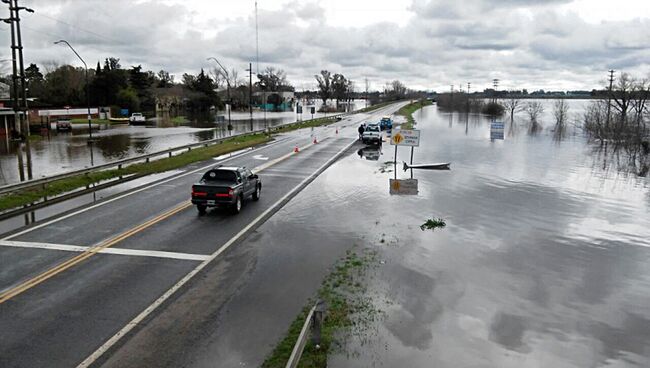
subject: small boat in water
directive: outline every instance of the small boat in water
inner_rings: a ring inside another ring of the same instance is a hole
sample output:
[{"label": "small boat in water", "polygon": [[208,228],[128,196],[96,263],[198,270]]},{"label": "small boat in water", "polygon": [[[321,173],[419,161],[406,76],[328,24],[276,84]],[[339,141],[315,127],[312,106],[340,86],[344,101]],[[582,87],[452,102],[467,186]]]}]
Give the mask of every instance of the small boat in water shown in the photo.
[{"label": "small boat in water", "polygon": [[129,118],[114,118],[112,117],[108,119],[110,122],[117,123],[129,123]]},{"label": "small boat in water", "polygon": [[403,162],[403,170],[406,171],[409,169],[417,169],[438,170],[450,170],[450,167],[451,163],[442,163],[424,164],[420,164],[410,165],[405,162]]}]

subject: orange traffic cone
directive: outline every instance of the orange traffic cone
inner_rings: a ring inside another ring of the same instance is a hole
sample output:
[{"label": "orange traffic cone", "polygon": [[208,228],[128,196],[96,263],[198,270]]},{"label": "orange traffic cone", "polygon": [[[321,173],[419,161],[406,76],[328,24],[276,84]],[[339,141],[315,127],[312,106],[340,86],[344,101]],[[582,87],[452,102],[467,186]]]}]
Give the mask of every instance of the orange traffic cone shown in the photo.
[{"label": "orange traffic cone", "polygon": [[317,144],[318,142],[316,137],[314,137],[313,144]]},{"label": "orange traffic cone", "polygon": [[300,152],[299,151],[299,147],[296,145],[293,152],[296,153]]}]

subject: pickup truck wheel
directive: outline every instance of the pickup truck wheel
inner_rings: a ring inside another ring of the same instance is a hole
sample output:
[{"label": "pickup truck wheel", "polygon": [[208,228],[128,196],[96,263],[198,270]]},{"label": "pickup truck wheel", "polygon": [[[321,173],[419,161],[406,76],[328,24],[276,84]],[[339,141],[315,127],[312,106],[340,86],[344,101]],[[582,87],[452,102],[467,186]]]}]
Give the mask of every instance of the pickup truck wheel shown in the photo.
[{"label": "pickup truck wheel", "polygon": [[206,214],[207,206],[203,205],[197,205],[197,208],[199,215],[204,215]]},{"label": "pickup truck wheel", "polygon": [[235,214],[237,214],[241,211],[242,205],[242,200],[241,196],[237,196],[235,203],[232,208],[232,212]]},{"label": "pickup truck wheel", "polygon": [[253,200],[258,201],[260,198],[261,191],[261,187],[258,185],[257,184],[256,189],[252,196]]}]

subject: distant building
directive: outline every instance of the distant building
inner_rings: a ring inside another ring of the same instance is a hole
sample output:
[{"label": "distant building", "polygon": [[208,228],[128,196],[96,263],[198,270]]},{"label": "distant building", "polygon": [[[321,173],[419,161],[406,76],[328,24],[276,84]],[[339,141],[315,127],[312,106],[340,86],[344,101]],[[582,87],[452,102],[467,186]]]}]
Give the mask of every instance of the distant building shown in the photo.
[{"label": "distant building", "polygon": [[258,91],[253,94],[254,104],[261,109],[269,111],[284,111],[293,110],[293,108],[296,100],[294,91],[284,91],[272,92],[268,91],[266,92]]}]

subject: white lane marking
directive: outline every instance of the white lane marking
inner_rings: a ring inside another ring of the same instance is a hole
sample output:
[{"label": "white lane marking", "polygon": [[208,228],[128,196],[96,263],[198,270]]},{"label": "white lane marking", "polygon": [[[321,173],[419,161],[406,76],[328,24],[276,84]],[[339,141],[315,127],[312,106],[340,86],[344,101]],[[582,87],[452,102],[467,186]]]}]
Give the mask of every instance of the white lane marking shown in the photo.
[{"label": "white lane marking", "polygon": [[269,157],[264,156],[260,154],[256,155],[255,156],[254,154],[253,159],[266,161],[267,159],[268,161]]},{"label": "white lane marking", "polygon": [[[207,165],[187,172],[141,188],[88,207],[86,207],[68,214],[43,223],[29,228],[1,239],[0,240],[7,240],[15,238],[25,234],[50,225],[64,220],[82,213],[105,205],[132,195],[169,182],[207,169],[208,168],[213,167],[213,165]],[[277,145],[292,138],[286,138],[248,152],[253,152]],[[377,114],[388,107],[377,109],[372,115]],[[271,166],[268,162],[266,167],[263,164],[258,171],[266,169],[264,168]],[[228,158],[223,160],[223,162],[231,160],[240,157],[239,156]],[[281,158],[284,159],[291,155],[286,155]]]},{"label": "white lane marking", "polygon": [[[96,253],[106,254],[132,256],[162,258],[182,260],[200,261],[204,261],[210,257],[207,255],[161,251],[145,250],[118,248],[107,248],[99,251]],[[71,245],[47,243],[14,241],[8,241],[0,241],[0,246],[54,250],[74,252],[84,252],[92,248],[92,247]]]},{"label": "white lane marking", "polygon": [[[79,214],[105,205],[132,195],[164,184],[177,179],[203,171],[214,166],[214,164],[210,164],[187,172],[159,182],[154,184],[149,185],[125,194],[113,198],[88,207],[83,208],[74,212],[68,214],[43,223],[24,230],[1,239],[0,240],[9,240],[25,234],[61,221]],[[283,140],[257,148],[255,151],[270,147],[285,141]],[[224,160],[221,162],[230,161],[241,156],[236,156]]]},{"label": "white lane marking", "polygon": [[77,366],[77,368],[82,368],[90,366],[93,363],[124,336],[128,334],[133,328],[139,324],[168,299],[178,290],[182,287],[211,262],[247,233],[248,231],[259,223],[267,216],[279,207],[288,199],[299,191],[306,184],[338,159],[338,157],[351,147],[357,140],[353,140],[314,172],[257,217],[244,228],[213,253],[209,257],[190,272],[168,290],[120,330]]},{"label": "white lane marking", "polygon": [[228,154],[221,155],[216,157],[213,157],[213,160],[218,161],[224,160],[224,159],[233,157],[234,156],[253,150],[253,149],[249,147],[249,148],[228,153]]}]

